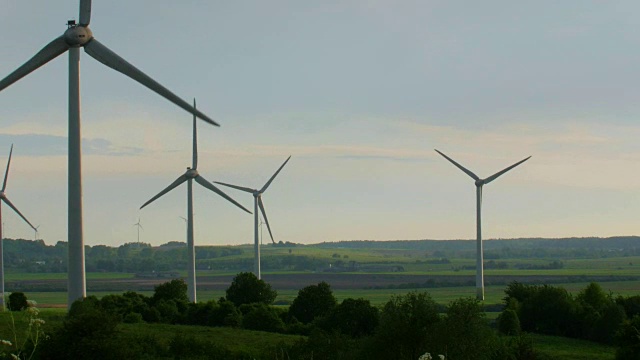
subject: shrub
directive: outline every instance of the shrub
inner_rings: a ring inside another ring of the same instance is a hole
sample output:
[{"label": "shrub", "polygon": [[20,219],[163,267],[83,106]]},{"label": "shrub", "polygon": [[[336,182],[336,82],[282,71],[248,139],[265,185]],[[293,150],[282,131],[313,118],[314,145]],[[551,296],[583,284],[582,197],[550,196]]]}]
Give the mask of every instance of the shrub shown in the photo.
[{"label": "shrub", "polygon": [[285,326],[276,309],[263,304],[254,304],[249,306],[248,312],[242,316],[242,327],[246,329],[263,331],[274,332],[284,332]]},{"label": "shrub", "polygon": [[372,335],[379,323],[379,310],[370,304],[369,300],[361,299],[353,299],[349,298],[344,300],[329,313],[324,321],[320,322],[322,327],[329,331],[337,331],[355,338]]},{"label": "shrub", "polygon": [[270,287],[272,286],[262,280],[257,278],[253,273],[244,272],[237,275],[234,278],[230,286],[226,291],[226,299],[232,302],[237,306],[244,304],[261,303],[268,305],[274,301],[278,293]]},{"label": "shrub", "polygon": [[336,301],[329,284],[323,281],[316,285],[312,285],[305,287],[299,291],[297,296],[293,301],[289,309],[289,313],[301,322],[304,323],[308,323],[312,321],[316,318],[328,314],[336,305]]},{"label": "shrub", "polygon": [[154,287],[154,294],[151,299],[151,302],[154,304],[162,300],[168,301],[172,300],[176,302],[189,302],[187,294],[187,285],[183,279],[174,279],[170,281],[159,285]]},{"label": "shrub", "polygon": [[13,292],[9,295],[8,299],[8,303],[7,305],[10,311],[20,311],[29,307],[28,301],[26,296],[24,293],[20,292]]},{"label": "shrub", "polygon": [[393,296],[384,306],[380,315],[380,321],[370,345],[369,349],[375,358],[396,359],[416,359],[430,349],[437,345],[437,341],[434,335],[441,330],[441,321],[438,306],[428,293],[410,292],[404,295]]},{"label": "shrub", "polygon": [[521,330],[520,323],[517,313],[511,309],[505,309],[499,316],[497,320],[498,329],[502,334],[509,335],[516,335],[520,334]]}]

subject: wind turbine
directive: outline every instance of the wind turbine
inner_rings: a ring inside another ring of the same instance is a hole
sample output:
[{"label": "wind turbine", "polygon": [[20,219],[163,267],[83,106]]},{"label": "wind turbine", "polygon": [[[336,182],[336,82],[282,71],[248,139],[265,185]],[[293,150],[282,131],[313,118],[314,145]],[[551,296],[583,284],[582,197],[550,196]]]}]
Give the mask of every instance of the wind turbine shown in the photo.
[{"label": "wind turbine", "polygon": [[[176,179],[173,183],[142,205],[141,209],[186,181],[188,186],[187,197],[187,237],[188,259],[188,276],[187,283],[189,300],[195,303],[196,299],[195,255],[193,219],[193,202],[192,179],[201,185],[228,200],[248,213],[252,213],[216,187],[198,173],[197,168],[198,159],[197,144],[196,115],[193,116],[193,148],[192,167],[188,167],[185,173]],[[194,108],[196,106],[194,98]]]},{"label": "wind turbine", "polygon": [[[6,188],[12,154],[13,145],[12,143],[5,174],[4,181],[2,187],[0,191],[0,223],[2,222],[1,207],[1,202],[3,202],[16,212],[32,229],[37,230],[26,218],[13,204],[7,197],[5,192]],[[4,227],[0,227],[0,311],[3,311],[5,308],[4,297],[5,291],[3,255],[3,236],[2,231]]]},{"label": "wind turbine", "polygon": [[82,46],[87,54],[105,65],[129,77],[152,90],[185,110],[214,125],[218,124],[135,67],[94,38],[89,26],[91,14],[91,0],[80,0],[79,13],[79,25],[73,20],[68,21],[66,31],[43,48],[24,64],[0,81],[0,92],[12,84],[63,53],[69,51],[69,111],[68,190],[68,307],[76,300],[86,296],[86,287],[83,232],[82,202],[81,151],[80,116],[80,69],[79,65],[80,55],[80,50]]},{"label": "wind turbine", "polygon": [[485,179],[481,179],[475,174],[436,149],[433,149],[450,162],[475,180],[477,207],[477,256],[476,267],[477,271],[476,276],[476,282],[477,300],[484,300],[484,284],[483,261],[483,250],[481,230],[481,217],[482,195],[482,186],[488,184],[500,176],[524,162],[528,160],[531,156],[528,157],[506,168]]},{"label": "wind turbine", "polygon": [[290,155],[286,160],[267,182],[260,190],[244,187],[216,181],[215,183],[253,194],[254,200],[254,254],[255,252],[254,261],[254,272],[258,279],[261,279],[260,256],[259,227],[259,222],[258,207],[259,207],[266,224],[273,243],[275,243],[266,214],[261,197],[274,179],[290,159]]},{"label": "wind turbine", "polygon": [[36,226],[34,229],[35,233],[34,236],[34,240],[38,240],[38,230],[40,226],[41,225]]},{"label": "wind turbine", "polygon": [[140,230],[142,229],[143,231],[143,228],[140,222],[140,218],[138,218],[138,222],[133,225],[137,227],[137,241],[138,245],[140,243],[140,239],[139,234],[140,236]]}]

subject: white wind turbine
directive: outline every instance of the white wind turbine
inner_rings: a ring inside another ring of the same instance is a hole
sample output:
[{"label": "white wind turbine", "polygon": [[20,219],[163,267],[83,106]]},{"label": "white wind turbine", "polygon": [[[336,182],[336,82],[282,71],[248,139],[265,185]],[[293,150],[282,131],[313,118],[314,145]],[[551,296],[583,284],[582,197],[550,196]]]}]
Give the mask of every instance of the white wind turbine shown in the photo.
[{"label": "white wind turbine", "polygon": [[139,245],[140,241],[140,232],[141,228],[143,231],[143,228],[140,221],[140,218],[138,218],[138,222],[132,225],[137,227],[137,242]]},{"label": "white wind turbine", "polygon": [[[4,181],[2,187],[0,191],[0,223],[2,223],[1,207],[1,203],[3,202],[16,212],[32,229],[37,230],[26,218],[13,204],[7,197],[5,192],[6,188],[12,154],[13,145],[12,144],[5,173]],[[3,235],[2,233],[3,227],[0,227],[0,311],[3,311],[5,309],[4,296],[5,291],[3,255]]]},{"label": "white wind turbine", "polygon": [[500,176],[529,159],[531,156],[528,157],[506,168],[485,179],[481,179],[475,174],[436,149],[433,149],[465,173],[475,180],[476,191],[477,209],[476,213],[477,217],[477,240],[476,283],[477,299],[484,300],[484,284],[483,261],[483,250],[481,230],[481,217],[482,195],[482,187],[496,179]]},{"label": "white wind turbine", "polygon": [[274,179],[290,159],[291,155],[287,159],[260,190],[219,182],[216,181],[215,183],[236,189],[247,192],[252,194],[254,198],[254,272],[258,279],[261,279],[260,256],[259,227],[259,221],[258,208],[259,206],[273,243],[275,243],[269,224],[261,197]]},{"label": "white wind turbine", "polygon": [[[211,183],[200,175],[197,170],[198,157],[197,148],[197,141],[196,118],[194,114],[193,121],[193,148],[192,167],[187,167],[187,171],[166,188],[142,205],[141,209],[186,181],[188,186],[187,197],[187,238],[188,260],[188,277],[187,281],[188,291],[188,297],[191,302],[196,302],[196,289],[195,260],[194,229],[193,224],[193,200],[192,179],[201,185],[214,192],[231,202],[250,214],[251,212],[238,203],[216,187]],[[194,101],[194,109],[195,107],[195,99]]]},{"label": "white wind turbine", "polygon": [[214,125],[219,125],[204,114],[196,110],[183,100],[119,56],[94,38],[89,26],[91,14],[91,0],[80,0],[79,15],[79,25],[73,20],[68,21],[66,31],[43,48],[30,59],[16,70],[0,81],[0,92],[23,77],[65,52],[69,50],[69,99],[68,116],[69,120],[68,169],[68,307],[76,300],[86,296],[86,287],[83,232],[82,203],[81,150],[80,117],[80,77],[79,70],[80,50],[82,46],[87,54],[107,66],[122,73],[157,93],[185,110]]}]

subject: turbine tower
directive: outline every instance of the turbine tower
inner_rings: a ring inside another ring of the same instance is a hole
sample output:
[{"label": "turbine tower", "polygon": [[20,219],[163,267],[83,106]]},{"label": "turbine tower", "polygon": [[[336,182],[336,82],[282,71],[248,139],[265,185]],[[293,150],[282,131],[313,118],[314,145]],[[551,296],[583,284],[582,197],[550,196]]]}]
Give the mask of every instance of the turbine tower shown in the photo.
[{"label": "turbine tower", "polygon": [[215,183],[253,194],[254,200],[254,274],[261,280],[260,255],[259,228],[259,222],[258,207],[259,207],[266,224],[273,243],[275,243],[266,214],[261,197],[274,179],[290,159],[290,155],[286,160],[267,182],[260,190],[219,182],[216,181]]},{"label": "turbine tower", "polygon": [[[1,207],[1,203],[4,202],[12,209],[33,229],[37,232],[37,228],[34,227],[26,218],[13,204],[7,197],[5,192],[6,188],[12,154],[13,145],[12,144],[5,173],[4,181],[2,187],[0,191],[0,223],[2,223]],[[0,311],[4,311],[5,307],[4,298],[5,291],[3,255],[3,235],[2,233],[3,227],[0,227]]]},{"label": "turbine tower", "polygon": [[477,241],[476,282],[477,300],[484,300],[484,283],[483,260],[483,250],[481,230],[481,217],[482,195],[482,186],[488,184],[500,176],[524,162],[532,156],[530,156],[504,169],[485,179],[481,179],[475,174],[436,149],[433,149],[450,162],[475,180],[476,192],[477,209],[476,213],[477,217]]},{"label": "turbine tower", "polygon": [[[187,171],[166,188],[142,205],[141,209],[183,183],[187,181],[187,238],[188,260],[188,278],[187,280],[189,300],[195,304],[196,301],[195,251],[194,240],[193,213],[193,202],[192,179],[201,185],[228,200],[248,213],[252,213],[216,187],[198,173],[197,168],[198,159],[197,148],[196,116],[194,114],[193,121],[193,148],[192,167],[187,167]],[[196,106],[194,98],[194,108]]]},{"label": "turbine tower", "polygon": [[76,300],[86,296],[86,287],[83,232],[82,202],[81,151],[80,116],[80,50],[82,46],[87,54],[107,66],[129,77],[152,90],[185,110],[214,125],[219,125],[211,119],[191,106],[185,101],[135,67],[94,38],[89,26],[91,14],[91,0],[80,0],[79,15],[79,25],[73,20],[68,21],[66,31],[43,48],[24,64],[0,81],[0,92],[4,89],[63,53],[69,50],[69,91],[68,116],[69,126],[68,135],[68,257],[68,307]]},{"label": "turbine tower", "polygon": [[137,242],[139,245],[140,241],[140,232],[141,228],[143,231],[143,228],[140,222],[140,218],[138,218],[138,222],[132,225],[137,227]]}]

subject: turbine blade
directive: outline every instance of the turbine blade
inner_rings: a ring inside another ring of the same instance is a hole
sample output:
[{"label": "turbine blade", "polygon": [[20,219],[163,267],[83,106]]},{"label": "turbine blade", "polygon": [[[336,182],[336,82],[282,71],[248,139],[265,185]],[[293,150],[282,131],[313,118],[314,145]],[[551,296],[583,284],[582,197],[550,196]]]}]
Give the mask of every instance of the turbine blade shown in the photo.
[{"label": "turbine blade", "polygon": [[248,210],[230,197],[216,187],[200,175],[196,176],[194,180],[206,188],[216,193],[232,203],[242,209],[246,212],[250,214],[252,214],[252,212]]},{"label": "turbine blade", "polygon": [[[198,158],[197,145],[197,136],[196,117],[194,113],[193,118],[193,152],[192,169],[197,169]],[[194,97],[193,108],[196,109],[196,101]]]},{"label": "turbine blade", "polygon": [[263,187],[260,191],[260,193],[263,193],[269,186],[274,179],[286,164],[290,159],[291,157],[290,155],[286,160],[280,167],[273,175],[269,180]]},{"label": "turbine blade", "polygon": [[272,242],[275,243],[266,214],[263,203],[260,196],[259,198],[258,196],[258,203],[259,207],[264,219],[268,229]]},{"label": "turbine blade", "polygon": [[6,169],[5,174],[3,185],[1,191],[4,192],[6,188],[8,176],[10,165],[12,154],[13,144],[11,145],[10,154],[8,158],[8,161]]},{"label": "turbine blade", "polygon": [[214,183],[229,187],[239,190],[251,193],[252,193],[256,190],[250,188],[244,187],[239,186],[221,182],[215,181]]},{"label": "turbine blade", "polygon": [[12,203],[6,196],[5,198],[4,196],[3,201],[18,214],[31,228],[37,231],[37,230],[26,218]]},{"label": "turbine blade", "polygon": [[133,79],[187,111],[195,115],[199,118],[216,126],[220,125],[206,115],[194,108],[185,101],[160,84],[115,53],[99,42],[94,38],[84,46],[85,52],[89,55],[105,65]]},{"label": "turbine blade", "polygon": [[43,48],[30,59],[17,69],[6,77],[0,81],[0,91],[1,91],[22,78],[61,54],[68,50],[69,48],[62,35],[52,41]]},{"label": "turbine blade", "polygon": [[433,149],[453,164],[471,177],[475,180],[480,180],[480,178],[472,172],[450,158],[441,152],[436,149]]},{"label": "turbine blade", "polygon": [[80,0],[79,24],[83,26],[88,26],[90,22],[91,12],[91,0]]},{"label": "turbine blade", "polygon": [[187,178],[184,174],[179,177],[171,184],[155,196],[142,205],[140,208],[141,209],[165,194],[187,180]]},{"label": "turbine blade", "polygon": [[496,179],[503,174],[519,165],[528,160],[528,159],[532,157],[530,156],[512,165],[493,175],[489,177],[484,180],[484,184],[487,184],[491,182]]}]

